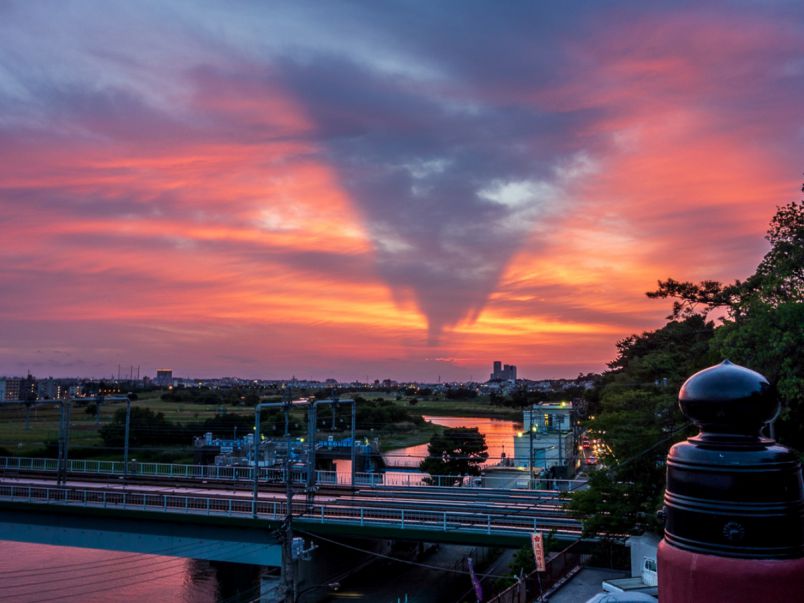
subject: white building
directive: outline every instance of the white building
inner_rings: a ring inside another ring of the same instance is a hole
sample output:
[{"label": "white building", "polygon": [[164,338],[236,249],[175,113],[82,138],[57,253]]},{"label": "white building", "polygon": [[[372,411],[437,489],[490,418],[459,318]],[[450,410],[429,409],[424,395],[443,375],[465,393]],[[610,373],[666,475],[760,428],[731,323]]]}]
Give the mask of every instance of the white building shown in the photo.
[{"label": "white building", "polygon": [[[536,473],[542,473],[553,467],[569,467],[568,472],[574,471],[576,459],[576,444],[574,432],[574,416],[572,404],[568,402],[552,402],[548,403],[535,404],[523,410],[523,430],[515,439],[514,464],[518,467],[527,468],[530,464]],[[533,455],[529,464],[529,456],[532,450]]]}]

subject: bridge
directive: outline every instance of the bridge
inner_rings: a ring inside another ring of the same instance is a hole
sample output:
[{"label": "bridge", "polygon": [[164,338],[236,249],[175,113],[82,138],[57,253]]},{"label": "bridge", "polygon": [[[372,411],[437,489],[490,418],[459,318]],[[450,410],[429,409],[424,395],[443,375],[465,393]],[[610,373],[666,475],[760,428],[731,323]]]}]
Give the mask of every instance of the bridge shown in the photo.
[{"label": "bridge", "polygon": [[[135,480],[122,480],[122,463],[105,464],[97,461],[70,461],[67,482],[58,486],[46,473],[55,473],[59,462],[54,459],[0,458],[0,530],[4,537],[42,542],[47,528],[61,527],[61,541],[49,543],[79,545],[70,529],[95,531],[87,539],[96,544],[112,541],[103,534],[142,533],[140,548],[165,549],[168,540],[178,542],[189,557],[207,558],[202,549],[216,550],[214,559],[276,566],[279,552],[274,533],[290,514],[295,529],[314,535],[374,539],[393,539],[517,547],[527,542],[534,530],[549,532],[562,541],[579,539],[582,525],[562,508],[563,501],[556,491],[424,486],[397,487],[368,484],[351,488],[321,482],[316,493],[297,497],[289,507],[283,491],[270,485],[271,474],[261,475],[261,487],[257,500],[245,489],[251,478],[247,471],[241,477],[212,466],[183,466],[136,467]],[[303,485],[306,476],[301,471],[290,479]],[[24,530],[10,528],[10,524],[30,526]],[[212,540],[227,546],[206,547]],[[43,527],[43,534],[36,533],[35,526]]]}]

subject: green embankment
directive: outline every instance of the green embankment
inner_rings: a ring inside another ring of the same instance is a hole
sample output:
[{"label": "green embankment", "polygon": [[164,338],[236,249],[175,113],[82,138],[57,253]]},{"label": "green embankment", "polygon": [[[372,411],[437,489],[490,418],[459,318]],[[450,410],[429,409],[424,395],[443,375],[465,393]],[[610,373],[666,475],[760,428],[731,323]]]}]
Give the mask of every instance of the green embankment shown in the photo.
[{"label": "green embankment", "polygon": [[[357,393],[348,393],[341,396],[345,398],[359,396],[367,400],[375,400],[382,399],[390,401],[409,410],[413,413],[425,415],[450,416],[489,417],[511,420],[522,420],[522,410],[514,408],[492,405],[487,397],[479,396],[475,398],[457,399],[445,399],[426,397],[405,396],[400,399],[396,399],[395,394],[376,392],[359,392]],[[412,400],[416,400],[415,404],[411,404]]]},{"label": "green embankment", "polygon": [[408,432],[390,432],[380,435],[380,447],[383,452],[390,450],[428,443],[433,435],[443,432],[444,427],[430,423],[426,423]]},{"label": "green embankment", "polygon": [[[38,403],[26,411],[25,405],[5,405],[0,412],[0,447],[16,455],[42,454],[48,444],[54,446],[59,436],[59,404]],[[393,394],[363,392],[358,394],[343,394],[343,398],[359,395],[368,400],[386,399],[416,415],[487,417],[515,420],[521,419],[521,412],[513,409],[493,406],[484,398],[449,400],[420,398],[412,405],[410,396],[397,400]],[[160,397],[161,391],[142,394],[134,404],[164,415],[172,423],[200,423],[223,412],[253,417],[253,407],[231,404],[206,404],[187,402],[164,401]],[[97,428],[109,423],[116,410],[125,408],[125,401],[108,401],[101,405],[99,422],[94,415],[87,414],[85,404],[74,404],[71,413],[70,449],[97,448],[90,455],[96,458],[119,458],[119,451],[105,450]],[[362,436],[379,438],[382,451],[427,443],[433,435],[442,431],[443,427],[426,423],[416,426],[406,423],[402,430],[399,425],[376,426],[372,429],[362,428],[358,422],[358,432]],[[177,454],[186,454],[193,444],[189,441],[184,446],[170,447]],[[303,410],[293,412],[294,421],[303,424]],[[27,412],[29,416],[29,429],[25,429]]]}]

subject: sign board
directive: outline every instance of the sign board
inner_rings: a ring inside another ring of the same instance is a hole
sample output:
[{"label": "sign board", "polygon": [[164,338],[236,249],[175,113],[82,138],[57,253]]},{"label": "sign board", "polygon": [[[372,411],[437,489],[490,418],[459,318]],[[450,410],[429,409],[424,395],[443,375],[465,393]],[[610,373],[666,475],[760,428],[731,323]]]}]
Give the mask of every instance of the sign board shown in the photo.
[{"label": "sign board", "polygon": [[536,532],[531,535],[531,539],[535,562],[537,571],[545,571],[546,569],[544,550],[543,536],[540,532]]}]

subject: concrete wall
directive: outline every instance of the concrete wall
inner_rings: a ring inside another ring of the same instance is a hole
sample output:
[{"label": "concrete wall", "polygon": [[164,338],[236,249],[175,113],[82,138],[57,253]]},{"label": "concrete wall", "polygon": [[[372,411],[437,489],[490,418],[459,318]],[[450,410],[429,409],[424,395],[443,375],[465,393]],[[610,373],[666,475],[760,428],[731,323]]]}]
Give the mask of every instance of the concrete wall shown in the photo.
[{"label": "concrete wall", "polygon": [[657,556],[657,548],[661,537],[658,535],[647,533],[642,535],[630,537],[627,542],[630,549],[631,563],[631,577],[637,577],[641,576],[643,558],[647,557],[656,560]]}]

